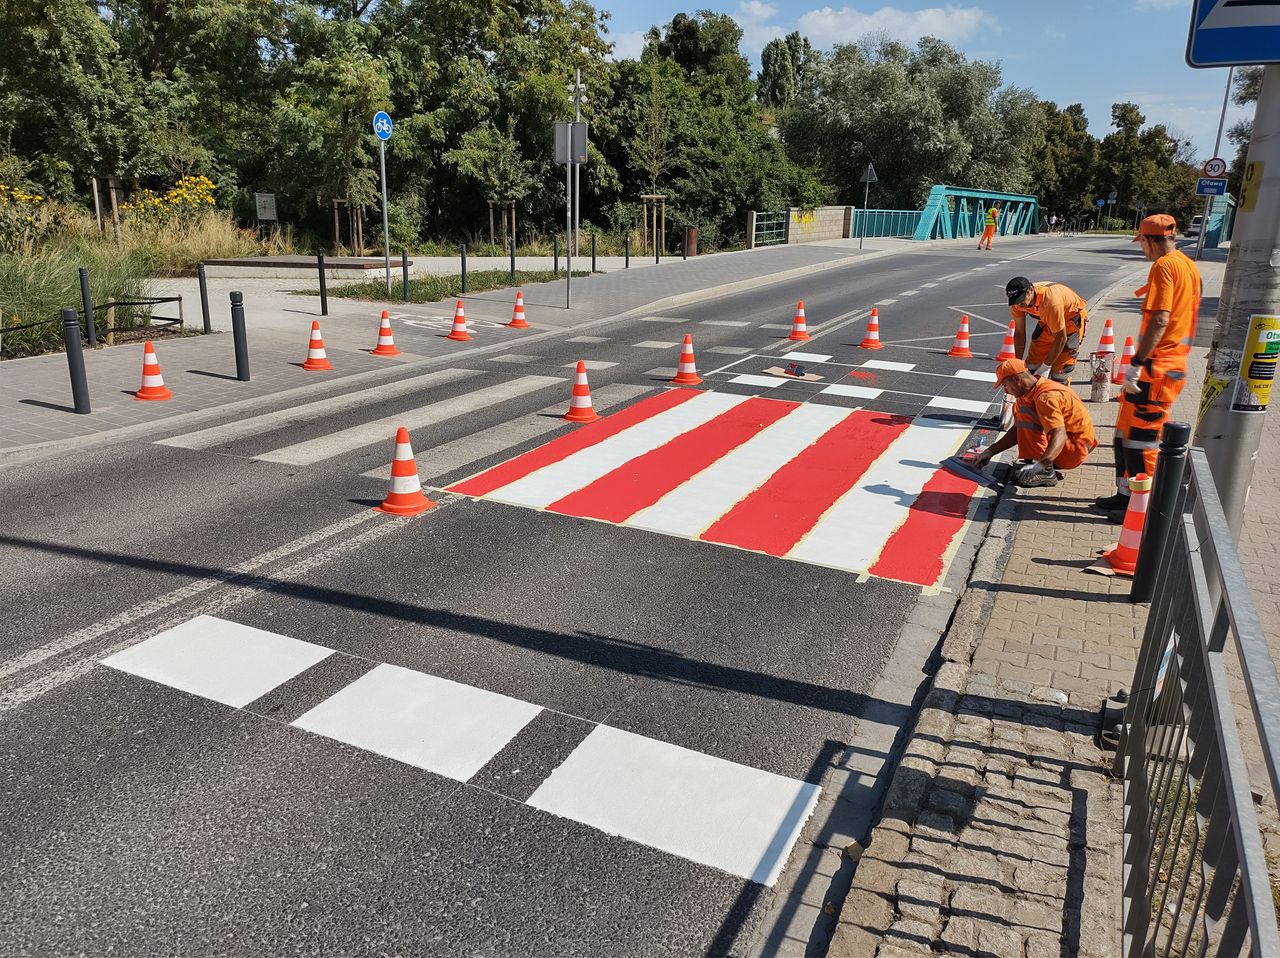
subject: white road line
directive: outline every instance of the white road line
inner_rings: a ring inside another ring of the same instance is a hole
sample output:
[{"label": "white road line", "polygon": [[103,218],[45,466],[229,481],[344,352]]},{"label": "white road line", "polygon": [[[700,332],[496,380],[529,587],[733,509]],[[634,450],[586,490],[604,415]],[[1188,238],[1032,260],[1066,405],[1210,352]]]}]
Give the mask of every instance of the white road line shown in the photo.
[{"label": "white road line", "polygon": [[644,322],[667,323],[675,323],[688,322],[684,319],[679,317],[668,317],[649,316],[645,317],[636,317],[633,321]]},{"label": "white road line", "polygon": [[849,410],[838,407],[806,404],[798,407],[694,476],[651,506],[637,513],[625,522],[626,526],[688,538],[695,537],[822,435],[849,415]]},{"label": "white road line", "polygon": [[787,352],[782,358],[787,359],[820,363],[826,362],[834,358],[830,355],[801,352]]},{"label": "white road line", "polygon": [[514,698],[390,664],[380,664],[294,721],[291,725],[465,783],[506,746],[516,734],[542,711],[541,707]]},{"label": "white road line", "polygon": [[[967,315],[972,319],[980,320],[996,327],[1002,330],[1007,330],[1009,322],[994,320],[973,312],[968,307],[952,306],[946,307],[952,311]],[[973,304],[976,305],[1000,305],[998,304]]]},{"label": "white road line", "polygon": [[901,292],[897,295],[900,297],[908,297],[913,296],[918,294],[919,290],[910,290]]},{"label": "white road line", "polygon": [[[155,441],[159,444],[194,450],[206,449],[247,437],[259,436],[271,430],[289,425],[314,421],[335,413],[348,411],[353,408],[407,395],[431,386],[439,385],[480,374],[479,370],[461,369],[443,369],[390,383],[335,396],[314,402],[237,420],[226,424]],[[269,402],[271,397],[263,397],[263,402]]]},{"label": "white road line", "polygon": [[952,280],[960,277],[966,275],[966,271],[959,271],[938,278],[938,282],[943,282]]},{"label": "white road line", "polygon": [[867,360],[858,368],[876,369],[890,371],[900,371],[904,372],[913,370],[916,364],[881,360]]},{"label": "white road line", "polygon": [[910,507],[944,458],[954,453],[970,432],[972,426],[937,418],[921,417],[915,420],[867,470],[852,489],[836,502],[802,540],[788,553],[788,557],[849,571],[864,571],[871,566],[895,530],[907,517]]},{"label": "white road line", "polygon": [[47,643],[0,664],[0,681],[48,659],[119,631],[182,602],[189,600],[295,553],[308,549],[326,539],[372,521],[382,515],[376,511],[361,511],[267,552],[260,554],[224,570],[200,578],[103,621]]},{"label": "white road line", "polygon": [[[567,401],[547,407],[534,414],[478,431],[416,454],[420,480],[426,482],[448,474],[487,457],[566,426],[560,416],[567,408]],[[611,384],[592,391],[593,407],[600,413],[649,391],[651,387],[622,384]],[[390,464],[364,473],[364,477],[386,480],[390,477]]]},{"label": "white road line", "polygon": [[706,352],[718,354],[740,356],[750,353],[751,347],[725,346],[715,346],[707,348]]},{"label": "white road line", "polygon": [[874,304],[877,306],[888,306],[893,304],[897,302],[897,299],[884,299]]},{"label": "white road line", "polygon": [[647,340],[633,344],[633,348],[660,349],[675,349],[679,344],[674,342],[668,342]]},{"label": "white road line", "polygon": [[768,886],[776,881],[821,791],[817,785],[784,777],[606,726],[598,726],[532,794],[529,805]]},{"label": "white road line", "polygon": [[[617,362],[587,359],[583,360],[586,370],[604,370],[618,365]],[[577,365],[576,360],[566,364],[561,368],[572,369],[576,369]]]},{"label": "white road line", "polygon": [[822,394],[836,395],[855,398],[872,399],[878,398],[885,390],[852,385],[834,384],[821,390]]},{"label": "white road line", "polygon": [[760,328],[765,329],[785,330],[789,330],[793,328],[793,324],[789,323],[785,324],[777,323],[766,323],[761,324]]},{"label": "white road line", "polygon": [[743,374],[730,379],[728,383],[735,384],[739,384],[756,386],[766,388],[775,388],[781,385],[784,380],[772,377],[749,374]]},{"label": "white road line", "polygon": [[933,396],[926,405],[931,408],[951,409],[971,413],[984,414],[991,405],[991,400],[983,401],[976,401],[940,396]]},{"label": "white road line", "polygon": [[579,343],[596,344],[610,341],[610,337],[584,335],[567,339],[566,342],[575,343]]},{"label": "white road line", "polygon": [[201,615],[101,661],[103,665],[237,708],[242,708],[331,655],[332,649],[206,615]]},{"label": "white road line", "polygon": [[530,363],[543,358],[539,356],[515,354],[504,354],[499,356],[491,357],[490,362],[525,364]]},{"label": "white road line", "polygon": [[746,401],[751,397],[704,391],[691,399],[634,425],[596,444],[572,454],[560,461],[546,466],[491,493],[485,498],[516,505],[543,508],[574,491],[582,488],[632,459],[660,446]]},{"label": "white road line", "polygon": [[707,320],[702,320],[699,325],[730,327],[746,327],[752,324],[748,321]]},{"label": "white road line", "polygon": [[979,371],[962,369],[954,372],[953,376],[956,378],[966,379],[990,383],[994,383],[996,381],[994,372]]},{"label": "white road line", "polygon": [[253,458],[266,461],[296,465],[306,465],[343,454],[377,442],[390,442],[400,425],[410,430],[435,424],[565,382],[562,378],[529,375],[461,395],[323,436],[263,453]]},{"label": "white road line", "polygon": [[930,283],[926,283],[922,284],[922,288],[934,288],[939,284],[936,282],[932,282]]}]

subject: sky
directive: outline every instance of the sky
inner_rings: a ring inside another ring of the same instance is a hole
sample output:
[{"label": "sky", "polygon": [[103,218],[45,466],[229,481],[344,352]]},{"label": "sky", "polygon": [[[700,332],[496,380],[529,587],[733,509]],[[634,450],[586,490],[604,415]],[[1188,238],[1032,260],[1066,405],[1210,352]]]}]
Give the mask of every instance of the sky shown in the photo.
[{"label": "sky", "polygon": [[[874,2],[840,2],[826,6],[816,0],[693,0],[687,4],[660,0],[597,0],[597,7],[610,11],[609,29],[617,58],[639,55],[647,28],[667,22],[677,13],[706,9],[731,15],[745,31],[741,50],[758,70],[760,49],[771,39],[797,29],[821,50],[872,32],[883,32],[907,42],[929,34],[947,41],[972,58],[999,61],[1005,83],[1032,89],[1038,96],[1063,106],[1077,102],[1084,105],[1092,133],[1100,138],[1109,132],[1111,104],[1126,101],[1137,103],[1151,123],[1162,122],[1191,139],[1201,161],[1211,157],[1227,76],[1227,69],[1191,69],[1184,60],[1192,0],[963,0],[956,2],[896,0],[890,5]],[[1228,107],[1227,126],[1246,115],[1244,108]],[[1235,152],[1224,136],[1219,153],[1229,160]]]}]

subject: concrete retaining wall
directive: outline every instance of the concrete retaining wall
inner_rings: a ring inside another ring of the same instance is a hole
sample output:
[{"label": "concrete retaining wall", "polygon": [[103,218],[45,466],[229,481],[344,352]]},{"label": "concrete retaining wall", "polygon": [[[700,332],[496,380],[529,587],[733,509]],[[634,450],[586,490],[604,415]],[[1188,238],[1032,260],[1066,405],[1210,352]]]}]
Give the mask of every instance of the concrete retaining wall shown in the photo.
[{"label": "concrete retaining wall", "polygon": [[789,210],[788,244],[794,244],[833,239],[848,238],[853,208],[848,206],[825,206],[807,210],[793,208]]}]

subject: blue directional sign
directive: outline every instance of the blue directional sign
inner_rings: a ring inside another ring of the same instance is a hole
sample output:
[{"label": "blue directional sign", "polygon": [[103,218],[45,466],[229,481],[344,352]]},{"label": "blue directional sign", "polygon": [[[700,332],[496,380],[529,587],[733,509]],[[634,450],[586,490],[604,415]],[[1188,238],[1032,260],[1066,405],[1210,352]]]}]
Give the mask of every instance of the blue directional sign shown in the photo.
[{"label": "blue directional sign", "polygon": [[1280,4],[1269,0],[1195,0],[1185,61],[1192,67],[1214,67],[1261,64],[1280,62]]},{"label": "blue directional sign", "polygon": [[1225,195],[1226,191],[1227,179],[1205,178],[1199,178],[1197,182],[1196,191],[1196,195],[1210,196]]},{"label": "blue directional sign", "polygon": [[373,128],[376,135],[383,141],[389,140],[392,134],[393,124],[391,119],[385,111],[378,111],[373,118]]}]

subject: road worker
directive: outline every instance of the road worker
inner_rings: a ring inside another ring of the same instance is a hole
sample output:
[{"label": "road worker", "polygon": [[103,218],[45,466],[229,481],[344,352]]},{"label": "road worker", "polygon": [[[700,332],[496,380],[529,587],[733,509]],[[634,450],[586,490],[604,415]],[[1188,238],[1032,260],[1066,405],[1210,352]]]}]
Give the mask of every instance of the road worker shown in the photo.
[{"label": "road worker", "polygon": [[1020,459],[1012,478],[1016,486],[1055,486],[1063,476],[1057,470],[1070,470],[1079,467],[1097,446],[1092,421],[1082,401],[1071,388],[1055,381],[1034,375],[1020,358],[1001,362],[996,370],[996,389],[1003,387],[1007,394],[1015,397],[1015,425],[976,457],[975,466],[984,466],[998,453],[1017,445]]},{"label": "road worker", "polygon": [[1195,333],[1202,288],[1201,278],[1192,260],[1176,249],[1176,220],[1168,214],[1154,214],[1143,219],[1134,242],[1140,242],[1145,256],[1152,264],[1146,282],[1139,341],[1124,381],[1115,434],[1117,494],[1097,500],[1095,504],[1113,523],[1122,524],[1129,500],[1129,480],[1141,472],[1154,476],[1161,431],[1185,383],[1188,358]]},{"label": "road worker", "polygon": [[984,249],[983,243],[986,243],[985,249],[990,250],[997,226],[1000,212],[1000,204],[997,200],[988,210],[986,214],[984,231],[979,241],[978,248],[980,250]]},{"label": "road worker", "polygon": [[[1053,381],[1069,385],[1077,361],[1079,349],[1086,330],[1087,309],[1085,301],[1072,289],[1062,284],[1049,282],[1033,283],[1025,277],[1016,276],[1006,284],[1006,292],[1015,326],[1015,352],[1020,357],[1025,356],[1028,367],[1039,375],[1046,366]],[[1026,315],[1034,316],[1037,321],[1032,335],[1029,353],[1025,351],[1027,342]]]}]

